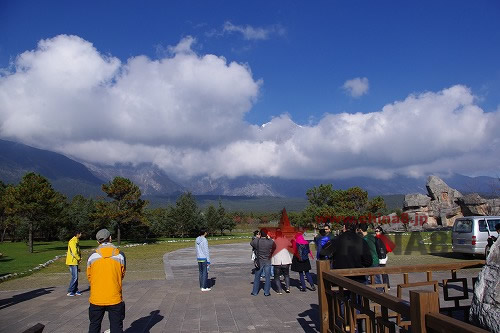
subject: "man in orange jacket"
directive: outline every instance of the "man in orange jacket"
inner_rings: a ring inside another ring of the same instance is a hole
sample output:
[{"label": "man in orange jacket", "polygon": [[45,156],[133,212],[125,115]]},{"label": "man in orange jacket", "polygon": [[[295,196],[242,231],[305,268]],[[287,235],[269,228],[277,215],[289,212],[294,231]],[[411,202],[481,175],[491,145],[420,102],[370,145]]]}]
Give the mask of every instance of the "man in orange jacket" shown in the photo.
[{"label": "man in orange jacket", "polygon": [[106,310],[109,318],[111,333],[123,332],[123,321],[125,317],[125,306],[122,295],[122,281],[124,277],[126,269],[126,262],[125,255],[112,244],[110,232],[106,229],[102,229],[97,232],[96,236],[99,246],[90,256],[87,263],[87,275],[90,285],[89,328],[89,332],[100,332],[102,320]]}]

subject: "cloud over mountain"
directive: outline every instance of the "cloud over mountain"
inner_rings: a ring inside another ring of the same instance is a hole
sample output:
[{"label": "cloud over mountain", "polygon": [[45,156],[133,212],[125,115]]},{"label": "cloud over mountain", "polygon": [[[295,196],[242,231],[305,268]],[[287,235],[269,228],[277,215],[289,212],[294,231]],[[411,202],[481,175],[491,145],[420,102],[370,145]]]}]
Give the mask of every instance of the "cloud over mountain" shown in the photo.
[{"label": "cloud over mountain", "polygon": [[191,49],[195,39],[187,37],[169,49],[170,55],[158,60],[139,55],[123,61],[100,52],[89,42],[77,36],[60,35],[40,42],[37,48],[19,55],[11,67],[0,72],[0,137],[63,153],[87,161],[107,164],[153,162],[168,173],[181,178],[205,174],[213,177],[250,175],[295,178],[316,178],[362,176],[388,178],[394,174],[417,175],[433,172],[490,173],[498,169],[500,158],[500,111],[486,113],[478,106],[474,94],[466,86],[456,85],[439,91],[413,94],[401,101],[396,101],[370,113],[325,114],[317,124],[298,125],[286,114],[277,115],[268,123],[262,126],[245,122],[245,116],[257,102],[263,81],[254,78],[249,65],[227,61],[224,57],[211,54],[198,54]]}]

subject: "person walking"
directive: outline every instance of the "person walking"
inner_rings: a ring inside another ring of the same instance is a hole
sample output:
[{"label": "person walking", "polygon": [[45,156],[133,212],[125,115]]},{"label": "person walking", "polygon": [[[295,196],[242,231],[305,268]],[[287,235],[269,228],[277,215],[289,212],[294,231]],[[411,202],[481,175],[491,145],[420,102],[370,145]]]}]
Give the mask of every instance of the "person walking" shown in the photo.
[{"label": "person walking", "polygon": [[264,296],[270,296],[270,291],[271,285],[270,281],[271,275],[271,258],[275,244],[273,240],[269,237],[266,230],[262,229],[260,233],[252,240],[250,244],[255,251],[256,251],[258,263],[255,271],[254,278],[253,289],[251,295],[257,296],[260,289],[260,276],[263,271],[265,278],[264,291]]},{"label": "person walking", "polygon": [[200,231],[198,236],[195,241],[196,252],[198,264],[199,272],[199,280],[201,291],[210,291],[211,289],[209,285],[208,278],[208,271],[210,264],[210,256],[207,238],[206,240],[207,231],[204,227]]},{"label": "person walking", "polygon": [[294,238],[292,242],[293,253],[294,253],[291,266],[291,270],[299,273],[300,282],[301,284],[300,291],[305,292],[306,290],[306,286],[304,276],[306,277],[310,285],[312,291],[316,291],[312,277],[309,271],[311,270],[311,266],[309,258],[314,259],[313,255],[310,249],[309,244],[304,238],[301,233],[297,233]]},{"label": "person walking", "polygon": [[111,233],[106,229],[100,229],[96,235],[96,239],[99,244],[98,248],[92,252],[87,261],[87,277],[90,285],[89,310],[89,333],[97,333],[101,332],[101,325],[104,314],[107,310],[110,324],[110,333],[116,333],[123,332],[123,321],[125,317],[125,303],[123,302],[122,287],[122,281],[125,275],[126,267],[126,259],[124,254],[116,247],[111,242]]},{"label": "person walking", "polygon": [[[384,234],[383,228],[379,226],[375,228],[375,235],[377,252],[379,260],[379,267],[385,267],[387,263],[388,257],[388,253],[392,251],[390,245],[386,242],[387,238]],[[382,274],[382,282],[387,285],[387,290],[390,290],[390,283],[388,274]]]},{"label": "person walking", "polygon": [[66,264],[69,268],[71,278],[67,292],[67,296],[79,296],[82,294],[78,289],[78,282],[79,264],[81,260],[81,254],[79,244],[79,240],[82,234],[79,230],[75,231],[73,236],[68,243],[68,246],[66,258]]},{"label": "person walking", "polygon": [[271,259],[271,263],[274,269],[274,280],[276,289],[278,294],[281,295],[282,293],[282,287],[280,277],[282,275],[284,276],[285,284],[285,292],[290,294],[290,280],[289,271],[290,265],[292,261],[290,253],[291,249],[291,243],[283,234],[280,229],[276,231],[275,248]]}]

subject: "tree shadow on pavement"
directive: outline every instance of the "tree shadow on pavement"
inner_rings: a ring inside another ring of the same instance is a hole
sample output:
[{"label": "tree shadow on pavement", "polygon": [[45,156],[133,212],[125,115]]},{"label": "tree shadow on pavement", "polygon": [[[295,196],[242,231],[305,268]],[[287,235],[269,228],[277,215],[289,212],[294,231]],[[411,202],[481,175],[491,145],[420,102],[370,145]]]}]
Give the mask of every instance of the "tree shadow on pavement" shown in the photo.
[{"label": "tree shadow on pavement", "polygon": [[296,319],[306,333],[315,333],[320,331],[319,312],[319,306],[316,304],[311,304],[311,308],[297,315],[300,316]]},{"label": "tree shadow on pavement", "polygon": [[149,316],[146,316],[138,319],[133,322],[129,328],[124,331],[124,332],[128,333],[139,332],[150,332],[150,329],[156,325],[159,322],[163,320],[164,316],[163,316],[159,314],[160,310],[154,310],[156,311],[151,311]]},{"label": "tree shadow on pavement", "polygon": [[1,299],[0,302],[0,310],[17,304],[25,301],[30,300],[43,295],[49,294],[53,291],[55,287],[50,287],[46,288],[43,288],[37,289],[27,292],[21,294],[15,295],[10,298],[6,299]]}]

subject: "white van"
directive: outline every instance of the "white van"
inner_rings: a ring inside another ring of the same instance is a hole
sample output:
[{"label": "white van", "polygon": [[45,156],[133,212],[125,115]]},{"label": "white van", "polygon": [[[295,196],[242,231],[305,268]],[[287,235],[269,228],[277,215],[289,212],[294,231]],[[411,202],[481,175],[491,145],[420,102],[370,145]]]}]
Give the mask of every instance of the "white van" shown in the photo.
[{"label": "white van", "polygon": [[470,217],[457,218],[454,223],[452,233],[452,250],[453,252],[477,255],[484,255],[489,235],[498,236],[494,226],[500,223],[500,216],[468,216]]}]

